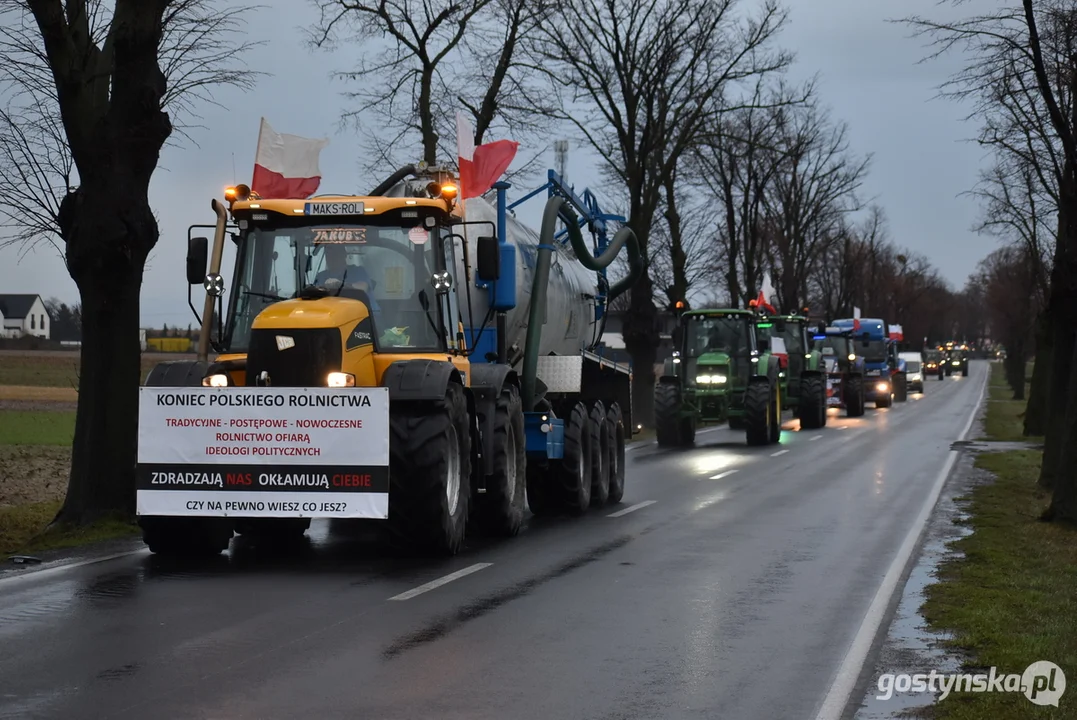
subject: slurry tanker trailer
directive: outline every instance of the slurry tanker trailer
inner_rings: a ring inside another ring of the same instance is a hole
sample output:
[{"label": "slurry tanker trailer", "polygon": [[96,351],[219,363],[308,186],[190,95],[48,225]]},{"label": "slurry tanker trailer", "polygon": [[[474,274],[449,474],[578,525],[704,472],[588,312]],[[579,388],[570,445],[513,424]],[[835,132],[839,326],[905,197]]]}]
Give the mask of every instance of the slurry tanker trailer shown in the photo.
[{"label": "slurry tanker trailer", "polygon": [[[403,168],[365,196],[320,196],[303,200],[262,199],[244,185],[226,191],[227,204],[212,200],[217,223],[188,230],[187,280],[206,289],[197,360],[160,363],[149,374],[140,396],[137,509],[145,543],[156,553],[220,553],[236,533],[280,539],[299,537],[316,518],[380,520],[394,542],[421,553],[456,554],[470,526],[508,537],[519,532],[526,504],[534,514],[583,513],[590,507],[619,502],[624,492],[624,448],[632,423],[630,369],[596,353],[610,302],[631,287],[645,269],[635,236],[621,218],[603,212],[591,192],[578,195],[551,170],[546,184],[509,206],[506,183],[496,183],[496,204],[477,197],[461,201],[457,182],[449,170],[421,165]],[[547,196],[540,233],[526,227],[511,216],[514,206],[543,192]],[[605,270],[622,250],[627,251],[628,275],[611,284]],[[220,272],[227,241],[235,248],[235,265],[228,293]],[[213,228],[213,241],[192,235],[198,228]],[[611,239],[606,228],[621,225]]]}]

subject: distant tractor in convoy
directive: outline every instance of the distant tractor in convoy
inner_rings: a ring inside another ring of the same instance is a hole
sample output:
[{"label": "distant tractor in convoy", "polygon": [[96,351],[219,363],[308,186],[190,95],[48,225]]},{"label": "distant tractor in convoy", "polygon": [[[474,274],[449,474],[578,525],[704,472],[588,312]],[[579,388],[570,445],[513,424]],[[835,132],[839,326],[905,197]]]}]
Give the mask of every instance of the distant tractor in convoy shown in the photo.
[{"label": "distant tractor in convoy", "polygon": [[850,319],[835,320],[832,325],[840,329],[849,331],[856,344],[857,354],[864,358],[865,366],[865,395],[867,400],[874,402],[876,408],[890,408],[894,401],[902,402],[907,399],[907,388],[904,362],[897,356],[897,343],[890,338],[889,326],[881,319],[862,318],[858,320]]},{"label": "distant tractor in convoy", "polygon": [[924,370],[924,374],[936,376],[939,381],[943,380],[945,376],[944,357],[942,351],[929,349],[922,352],[922,358]]},{"label": "distant tractor in convoy", "polygon": [[856,346],[851,330],[823,326],[813,337],[813,351],[818,352],[822,359],[827,378],[826,383],[827,407],[844,408],[848,417],[861,417],[865,411],[865,369],[864,358],[856,354]]},{"label": "distant tractor in convoy", "polygon": [[801,429],[817,429],[825,426],[827,421],[826,386],[827,379],[820,352],[814,349],[808,330],[808,319],[802,315],[761,315],[756,326],[759,342],[769,347],[771,338],[780,339],[783,346],[781,354],[775,352],[779,361],[779,377],[784,409],[791,409],[800,422]]},{"label": "distant tractor in convoy", "polygon": [[[459,186],[451,170],[420,165],[403,167],[366,196],[321,196],[309,199],[262,199],[245,186],[229,189],[227,207],[213,200],[217,220],[211,253],[206,238],[188,236],[187,279],[206,288],[198,360],[161,363],[150,372],[140,403],[138,512],[144,540],[155,553],[221,552],[235,533],[276,538],[299,537],[315,518],[380,520],[393,544],[425,554],[456,554],[471,526],[502,537],[518,534],[526,503],[534,514],[582,514],[589,507],[621,502],[625,479],[625,438],[631,425],[631,372],[594,353],[609,302],[630,288],[645,269],[636,240],[625,219],[603,213],[589,191],[580,196],[550,170],[547,184],[522,199],[547,191],[540,233],[513,220],[504,182],[496,184],[496,205],[478,196],[458,203]],[[142,422],[167,393],[219,408],[236,427],[338,427],[324,447],[275,447],[256,437],[218,440],[220,449],[169,425]],[[235,268],[227,303],[220,272],[226,237],[235,247]],[[604,270],[624,248],[630,272],[618,282],[607,282]],[[361,420],[347,408],[372,407]],[[606,235],[607,222],[621,227],[611,239]],[[582,227],[589,229],[594,243],[584,242]],[[324,408],[343,408],[334,420]]]},{"label": "distant tractor in convoy", "polygon": [[755,328],[757,317],[753,311],[736,309],[704,309],[681,312],[674,334],[674,350],[655,388],[655,414],[657,443],[663,447],[683,447],[693,444],[697,427],[702,423],[728,423],[732,429],[744,429],[748,445],[762,445],[777,442],[780,436],[782,405],[778,361],[758,340]]},{"label": "distant tractor in convoy", "polygon": [[962,376],[967,377],[969,373],[968,365],[969,361],[967,351],[955,347],[950,354],[947,372],[948,375],[953,373],[960,372]]}]

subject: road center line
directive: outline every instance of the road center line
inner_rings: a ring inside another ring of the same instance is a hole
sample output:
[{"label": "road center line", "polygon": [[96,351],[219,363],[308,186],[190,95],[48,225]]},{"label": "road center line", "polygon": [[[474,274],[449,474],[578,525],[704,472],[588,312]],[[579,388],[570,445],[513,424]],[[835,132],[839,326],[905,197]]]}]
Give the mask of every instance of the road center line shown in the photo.
[{"label": "road center line", "polygon": [[783,450],[781,450],[771,454],[771,457],[776,457],[780,456],[789,452],[788,448]]},{"label": "road center line", "polygon": [[[817,715],[815,720],[839,720],[849,702],[869,652],[886,614],[886,610],[935,506],[960,451],[951,450],[919,514],[915,520],[882,581],[842,662]],[[990,375],[989,365],[980,389],[979,397],[958,439],[965,439],[975,419],[983,400]]]},{"label": "road center line", "polygon": [[845,430],[849,429],[850,426],[840,426],[836,429],[841,430]]},{"label": "road center line", "polygon": [[635,511],[656,503],[656,500],[648,500],[636,504],[622,510],[607,515],[607,517],[615,518],[623,516]]},{"label": "road center line", "polygon": [[813,437],[808,441],[816,441],[822,439],[822,437],[821,435],[817,435]]},{"label": "road center line", "polygon": [[398,601],[407,600],[435,589],[456,580],[484,569],[492,565],[492,563],[477,563],[427,583],[395,596],[388,599],[391,601]]},{"label": "road center line", "polygon": [[728,476],[737,472],[737,469],[731,469],[712,476],[708,479],[713,480],[718,480]]}]

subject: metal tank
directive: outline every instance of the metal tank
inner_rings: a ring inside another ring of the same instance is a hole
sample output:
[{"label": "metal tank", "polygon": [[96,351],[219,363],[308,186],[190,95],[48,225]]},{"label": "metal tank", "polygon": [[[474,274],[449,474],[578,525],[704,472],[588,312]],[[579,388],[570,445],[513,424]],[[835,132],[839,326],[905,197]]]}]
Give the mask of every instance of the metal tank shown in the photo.
[{"label": "metal tank", "polygon": [[[581,350],[590,350],[600,341],[600,329],[596,317],[599,274],[581,265],[569,242],[556,242],[551,266],[546,297],[546,322],[543,326],[538,355],[578,355]],[[516,307],[506,313],[506,348],[524,348],[538,249],[540,238],[538,233],[516,220],[509,214],[506,219],[506,242],[516,247]],[[469,223],[489,221],[490,225],[463,225],[457,232],[466,238],[471,279],[470,291],[473,317],[469,319],[465,293],[460,293],[461,310],[465,318],[465,323],[477,331],[487,316],[489,305],[488,293],[476,286],[477,249],[479,236],[492,234],[497,222],[497,208],[480,197],[466,200],[465,218]],[[462,284],[465,280],[461,242],[457,239],[455,281]]]}]

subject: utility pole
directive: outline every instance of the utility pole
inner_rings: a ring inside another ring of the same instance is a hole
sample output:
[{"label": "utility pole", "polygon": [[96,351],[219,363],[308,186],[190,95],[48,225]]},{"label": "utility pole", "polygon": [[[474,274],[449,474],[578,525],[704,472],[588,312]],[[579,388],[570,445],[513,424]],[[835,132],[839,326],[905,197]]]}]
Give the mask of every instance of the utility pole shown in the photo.
[{"label": "utility pole", "polygon": [[554,142],[555,160],[555,164],[559,175],[563,184],[567,185],[567,176],[566,171],[568,148],[569,145],[568,140],[557,140]]}]

